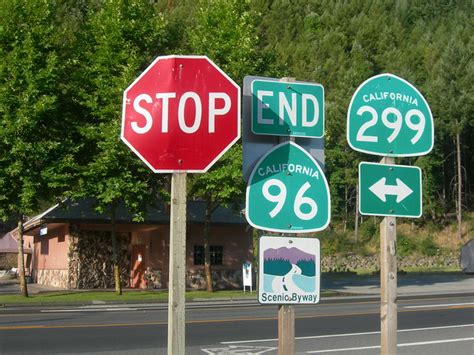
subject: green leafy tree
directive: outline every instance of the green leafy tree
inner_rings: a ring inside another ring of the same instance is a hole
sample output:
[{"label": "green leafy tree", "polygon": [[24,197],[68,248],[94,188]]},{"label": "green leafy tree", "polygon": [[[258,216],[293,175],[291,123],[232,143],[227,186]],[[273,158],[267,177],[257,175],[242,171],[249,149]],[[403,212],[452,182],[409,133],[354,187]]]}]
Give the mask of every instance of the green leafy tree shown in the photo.
[{"label": "green leafy tree", "polygon": [[[206,55],[234,80],[241,82],[244,76],[250,74],[255,75],[264,69],[267,61],[258,56],[257,50],[259,41],[256,31],[257,14],[250,10],[248,2],[233,0],[206,0],[199,3],[193,28],[188,37],[189,48],[194,54]],[[206,173],[192,177],[190,190],[192,196],[206,200],[206,215],[203,239],[205,252],[205,268],[207,291],[213,291],[209,246],[210,229],[212,212],[222,204],[227,205],[242,201],[245,188],[242,178],[241,170],[242,158],[242,149],[240,144],[236,144],[229,152]]]},{"label": "green leafy tree", "polygon": [[120,130],[122,99],[123,92],[152,60],[157,55],[166,50],[167,42],[167,22],[157,8],[144,1],[121,1],[100,1],[91,6],[87,14],[87,21],[81,44],[81,68],[78,76],[77,95],[88,121],[81,129],[86,154],[80,177],[79,187],[75,194],[76,197],[94,197],[97,201],[97,210],[109,214],[111,218],[115,290],[117,294],[121,295],[120,264],[118,258],[115,217],[117,205],[122,202],[140,219],[145,206],[156,199],[162,188],[162,177],[153,174],[120,140]]},{"label": "green leafy tree", "polygon": [[472,28],[472,15],[470,21],[464,13],[457,13],[455,18],[458,20],[451,32],[451,36],[443,41],[446,45],[432,70],[433,80],[430,86],[430,93],[432,98],[436,103],[434,107],[437,120],[438,127],[442,136],[440,140],[444,144],[446,157],[452,156],[452,171],[454,191],[456,215],[458,224],[457,238],[462,241],[462,220],[463,198],[467,174],[463,172],[463,160],[469,160],[469,157],[462,158],[463,153],[461,148],[462,142],[472,136],[474,109],[474,91],[472,85],[474,78],[474,41],[471,36]]},{"label": "green leafy tree", "polygon": [[69,188],[75,169],[75,157],[77,153],[77,136],[76,125],[70,109],[74,105],[68,98],[70,93],[66,78],[74,69],[69,58],[75,39],[72,29],[76,26],[77,16],[60,16],[60,8],[63,15],[74,11],[72,7],[64,9],[59,2],[33,2],[18,0],[0,2],[0,17],[2,21],[0,28],[0,99],[0,214],[3,219],[16,215],[18,222],[18,239],[20,259],[19,267],[21,293],[28,297],[23,258],[23,222],[25,217],[38,211],[41,203],[54,201],[55,197],[59,197]]}]

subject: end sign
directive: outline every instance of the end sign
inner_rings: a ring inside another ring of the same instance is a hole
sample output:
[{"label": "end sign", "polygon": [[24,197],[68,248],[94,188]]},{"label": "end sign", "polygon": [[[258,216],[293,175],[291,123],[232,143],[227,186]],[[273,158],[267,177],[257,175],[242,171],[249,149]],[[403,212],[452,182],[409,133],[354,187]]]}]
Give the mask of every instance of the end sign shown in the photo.
[{"label": "end sign", "polygon": [[252,99],[252,121],[252,133],[259,135],[287,136],[321,138],[324,134],[324,90],[323,86],[319,84],[295,82],[288,82],[269,80],[254,80],[251,87]]}]

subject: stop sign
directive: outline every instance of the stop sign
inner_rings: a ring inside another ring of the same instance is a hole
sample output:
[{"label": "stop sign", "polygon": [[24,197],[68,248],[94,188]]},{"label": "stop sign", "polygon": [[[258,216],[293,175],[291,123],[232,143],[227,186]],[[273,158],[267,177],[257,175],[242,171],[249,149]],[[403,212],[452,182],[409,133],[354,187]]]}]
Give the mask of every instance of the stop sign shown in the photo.
[{"label": "stop sign", "polygon": [[154,172],[166,173],[171,172],[206,172],[240,137],[240,87],[208,58],[204,56],[164,56],[157,59],[124,91],[121,138]]}]

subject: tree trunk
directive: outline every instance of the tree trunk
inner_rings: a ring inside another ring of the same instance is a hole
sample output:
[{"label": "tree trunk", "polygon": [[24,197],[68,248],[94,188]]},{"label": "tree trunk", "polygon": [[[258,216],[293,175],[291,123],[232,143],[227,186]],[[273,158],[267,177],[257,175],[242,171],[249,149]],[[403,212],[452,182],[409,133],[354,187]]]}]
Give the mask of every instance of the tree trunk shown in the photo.
[{"label": "tree trunk", "polygon": [[357,183],[356,186],[356,202],[355,207],[354,234],[354,242],[357,243],[358,241],[358,236],[359,218],[359,191]]},{"label": "tree trunk", "polygon": [[211,259],[211,255],[209,243],[209,240],[211,236],[211,220],[212,212],[217,206],[212,206],[212,200],[208,197],[206,204],[206,215],[204,223],[204,235],[203,239],[204,243],[204,272],[206,276],[206,288],[208,292],[214,292],[214,288],[212,284],[212,276]]},{"label": "tree trunk", "polygon": [[24,297],[28,297],[28,292],[25,273],[24,257],[23,242],[23,235],[24,231],[23,222],[23,217],[24,216],[20,215],[18,225],[18,241],[19,269],[19,273],[20,289],[21,293]]},{"label": "tree trunk", "polygon": [[347,229],[348,210],[348,189],[347,184],[344,189],[345,204],[344,213],[343,228],[343,232],[345,233]]},{"label": "tree trunk", "polygon": [[204,264],[207,292],[213,292],[212,273],[211,267],[210,252],[209,240],[210,234],[210,229],[212,210],[212,205],[211,207],[212,202],[208,200],[206,204],[206,210],[203,239],[204,245]]},{"label": "tree trunk", "polygon": [[118,295],[122,295],[121,281],[120,272],[120,263],[119,256],[117,248],[116,223],[116,219],[115,214],[116,207],[115,202],[112,206],[111,217],[111,223],[112,227],[111,234],[112,243],[113,261],[114,276],[115,292]]},{"label": "tree trunk", "polygon": [[460,135],[459,131],[456,135],[456,143],[457,165],[457,219],[458,227],[457,236],[460,241],[462,241],[462,179],[461,158]]}]

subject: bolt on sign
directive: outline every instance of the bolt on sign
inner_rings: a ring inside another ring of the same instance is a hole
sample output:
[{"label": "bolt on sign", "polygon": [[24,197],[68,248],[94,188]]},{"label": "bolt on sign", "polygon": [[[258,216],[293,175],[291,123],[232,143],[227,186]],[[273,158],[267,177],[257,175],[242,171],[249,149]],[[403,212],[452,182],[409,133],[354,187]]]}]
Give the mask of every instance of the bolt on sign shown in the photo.
[{"label": "bolt on sign", "polygon": [[155,172],[163,173],[178,172],[206,172],[240,137],[240,87],[209,59],[204,56],[164,56],[156,59],[123,93],[123,110],[121,139]]},{"label": "bolt on sign", "polygon": [[330,202],[329,189],[325,175],[316,160],[302,148],[291,141],[287,141],[276,146],[265,155],[261,159],[256,165],[249,179],[246,194],[246,216],[248,223],[257,228],[270,231],[295,233],[304,232],[313,232],[325,229],[329,223],[330,217]]},{"label": "bolt on sign", "polygon": [[288,236],[284,237],[264,236],[259,239],[259,303],[266,304],[315,304],[319,302],[320,294],[320,244],[318,239],[314,238],[296,238]]},{"label": "bolt on sign", "polygon": [[319,84],[296,82],[289,82],[269,80],[254,80],[251,85],[252,100],[251,103],[252,130],[253,134],[280,136],[307,137],[321,138],[324,134],[324,90],[323,86]]},{"label": "bolt on sign", "polygon": [[410,83],[392,74],[382,74],[370,78],[360,85],[354,94],[350,103],[347,118],[347,139],[349,144],[354,150],[375,155],[397,157],[426,155],[432,150],[434,141],[433,117],[428,104],[422,94]]}]

